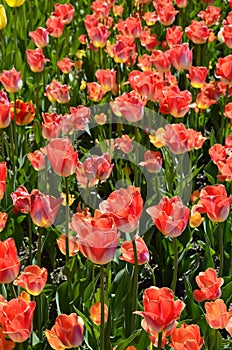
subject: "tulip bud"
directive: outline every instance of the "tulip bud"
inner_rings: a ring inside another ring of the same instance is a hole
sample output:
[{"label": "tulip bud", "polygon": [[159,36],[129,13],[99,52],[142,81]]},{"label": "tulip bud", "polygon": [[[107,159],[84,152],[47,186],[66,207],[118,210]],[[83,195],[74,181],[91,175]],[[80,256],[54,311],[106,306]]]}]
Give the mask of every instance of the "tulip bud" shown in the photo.
[{"label": "tulip bud", "polygon": [[0,30],[3,30],[7,25],[7,19],[5,10],[4,6],[0,4]]},{"label": "tulip bud", "polygon": [[8,5],[8,6],[13,7],[18,7],[22,6],[25,1],[26,0],[6,0],[6,1]]}]

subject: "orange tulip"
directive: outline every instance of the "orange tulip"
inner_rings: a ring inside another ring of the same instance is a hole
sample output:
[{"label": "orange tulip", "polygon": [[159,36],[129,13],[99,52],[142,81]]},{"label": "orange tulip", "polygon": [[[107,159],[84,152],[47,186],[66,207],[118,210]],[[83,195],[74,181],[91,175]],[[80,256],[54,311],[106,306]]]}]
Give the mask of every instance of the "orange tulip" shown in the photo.
[{"label": "orange tulip", "polygon": [[0,162],[0,201],[4,196],[5,191],[6,189],[6,183],[7,171],[7,167],[6,162]]},{"label": "orange tulip", "polygon": [[142,27],[140,17],[136,16],[138,17],[129,17],[124,21],[120,19],[117,25],[117,29],[118,29],[120,35],[128,36],[132,36],[134,38],[139,38],[141,34],[142,30]]},{"label": "orange tulip", "polygon": [[[23,101],[19,99],[17,99],[16,102],[16,124],[19,125],[26,125],[32,122],[35,116],[35,109],[33,104],[32,101],[26,102]],[[14,104],[12,101],[10,104],[10,109],[11,119],[14,120]]]},{"label": "orange tulip", "polygon": [[54,78],[50,84],[46,86],[45,93],[44,95],[47,96],[48,100],[53,103],[53,102],[57,102],[61,104],[65,104],[69,102],[70,98],[69,92],[70,88],[70,87],[65,84],[63,85],[55,79]]},{"label": "orange tulip", "polygon": [[143,208],[143,201],[142,197],[140,193],[140,189],[130,185],[127,189],[122,188],[111,193],[107,199],[100,203],[100,210],[104,213],[112,216],[119,230],[126,233],[134,231],[138,225],[140,217],[141,217]]},{"label": "orange tulip", "polygon": [[98,81],[102,88],[105,92],[112,91],[113,94],[116,94],[117,92],[116,75],[116,71],[112,71],[108,69],[104,70],[102,69],[98,69],[95,74],[96,77]]},{"label": "orange tulip", "polygon": [[[97,302],[91,306],[90,309],[90,317],[94,324],[99,325],[101,324],[101,303],[99,302]],[[105,303],[104,305],[104,323],[106,323],[108,318],[108,307]]]},{"label": "orange tulip", "polygon": [[96,102],[100,101],[103,97],[105,93],[101,85],[96,82],[90,82],[92,83],[87,83],[88,98]]},{"label": "orange tulip", "polygon": [[46,150],[46,154],[51,164],[52,168],[56,174],[63,177],[67,177],[71,175],[75,172],[77,164],[78,155],[77,151],[74,151],[74,149],[70,140],[67,136],[63,138],[58,138],[52,139],[45,149]]},{"label": "orange tulip", "polygon": [[4,241],[0,241],[0,283],[4,284],[8,284],[12,282],[17,276],[19,272],[20,268],[20,261],[18,258],[17,254],[17,250],[14,239],[12,238],[8,238],[8,239]]},{"label": "orange tulip", "polygon": [[224,282],[224,278],[217,278],[216,272],[213,268],[209,268],[204,272],[200,272],[199,274],[196,278],[196,282],[200,290],[194,290],[194,299],[199,302],[206,300],[213,300],[220,297],[221,293],[221,289],[220,288]]},{"label": "orange tulip", "polygon": [[151,287],[144,290],[143,301],[144,311],[136,311],[135,313],[143,317],[144,317],[143,324],[142,324],[146,331],[153,333],[157,333],[170,331],[175,325],[176,320],[179,318],[181,313],[185,306],[185,304],[180,300],[174,300],[174,294],[172,290],[165,287],[161,288],[155,287]]},{"label": "orange tulip", "polygon": [[176,328],[171,335],[171,340],[172,340],[171,344],[169,344],[173,349],[178,350],[200,350],[202,347],[204,343],[204,339],[200,335],[200,329],[197,325],[193,324],[189,325],[185,324],[181,324],[180,328]]},{"label": "orange tulip", "polygon": [[4,212],[0,212],[0,232],[4,230],[8,217],[8,214]]},{"label": "orange tulip", "polygon": [[216,329],[222,329],[226,327],[229,321],[232,316],[232,310],[228,311],[226,306],[223,300],[222,299],[218,299],[215,301],[211,302],[207,302],[205,303],[206,315],[206,320],[210,327]]},{"label": "orange tulip", "polygon": [[40,227],[49,227],[54,223],[56,216],[58,212],[63,199],[61,198],[56,199],[55,197],[48,195],[43,194],[43,193],[36,189],[34,189],[31,193],[31,200],[30,215],[34,224]]},{"label": "orange tulip", "polygon": [[166,34],[166,39],[167,43],[170,48],[175,45],[180,45],[182,41],[183,31],[181,26],[173,26],[168,28],[167,27]]},{"label": "orange tulip", "polygon": [[110,104],[113,111],[118,117],[124,116],[127,121],[132,122],[136,122],[142,119],[144,114],[144,108],[145,102],[140,100],[136,92],[134,91],[130,91],[132,92],[126,93],[126,92],[116,98],[115,101],[111,102]]},{"label": "orange tulip", "polygon": [[146,210],[148,214],[152,217],[153,222],[161,233],[167,236],[176,237],[182,234],[186,227],[188,223],[189,213],[190,215],[190,209],[183,205],[181,198],[177,196],[170,199],[167,197],[162,198],[158,205],[151,207]]},{"label": "orange tulip", "polygon": [[218,60],[218,62],[216,66],[216,76],[219,77],[222,83],[227,85],[232,84],[232,55],[228,55],[222,58],[221,56]]},{"label": "orange tulip", "polygon": [[[76,236],[69,236],[69,256],[74,256],[78,253],[79,249],[79,244],[77,239]],[[66,255],[66,235],[64,234],[62,234],[57,241],[57,244],[62,254]]]},{"label": "orange tulip", "polygon": [[187,76],[190,80],[191,81],[191,85],[195,88],[200,88],[204,86],[206,78],[208,73],[208,69],[205,67],[193,67],[193,66],[189,68],[189,73]]},{"label": "orange tulip", "polygon": [[204,10],[206,11],[201,11],[198,13],[198,17],[200,17],[206,24],[208,26],[218,25],[220,19],[221,13],[221,9],[218,7],[213,6],[209,6]]},{"label": "orange tulip", "polygon": [[[147,263],[149,260],[149,252],[147,247],[143,239],[139,236],[135,238],[136,248],[137,253],[138,265],[141,265]],[[119,257],[120,259],[130,263],[132,264],[136,263],[134,261],[134,252],[133,248],[132,241],[127,241],[123,242],[120,249],[122,254],[123,255]]]},{"label": "orange tulip", "polygon": [[13,350],[15,347],[15,343],[11,340],[7,340],[6,338],[6,334],[4,333],[2,328],[0,328],[0,349],[5,350]]},{"label": "orange tulip", "polygon": [[27,156],[28,159],[32,165],[35,170],[39,171],[45,168],[46,163],[46,159],[44,154],[41,151],[37,150],[32,153],[28,153]]},{"label": "orange tulip", "polygon": [[46,23],[47,29],[49,33],[52,37],[58,38],[62,36],[63,32],[63,31],[65,24],[61,18],[52,14],[47,20]]},{"label": "orange tulip", "polygon": [[71,61],[68,57],[64,57],[63,59],[57,62],[57,65],[60,70],[65,74],[68,74],[71,70],[72,68],[75,64],[72,62]]},{"label": "orange tulip", "polygon": [[4,332],[9,336],[12,341],[19,343],[23,342],[28,339],[32,331],[32,326],[33,316],[34,310],[36,306],[36,302],[32,301],[27,302],[19,297],[15,299],[11,299],[3,308],[2,315],[2,327]]},{"label": "orange tulip", "polygon": [[64,314],[60,314],[56,319],[55,324],[51,330],[45,330],[45,335],[51,347],[56,350],[63,350],[67,348],[70,349],[79,346],[82,342],[82,337],[84,329],[84,323],[81,317],[74,313],[68,315]]},{"label": "orange tulip", "polygon": [[17,286],[19,286],[23,288],[30,294],[35,296],[39,295],[42,291],[46,283],[48,274],[46,268],[40,268],[39,266],[35,265],[28,265],[20,275],[14,282],[13,284]]}]

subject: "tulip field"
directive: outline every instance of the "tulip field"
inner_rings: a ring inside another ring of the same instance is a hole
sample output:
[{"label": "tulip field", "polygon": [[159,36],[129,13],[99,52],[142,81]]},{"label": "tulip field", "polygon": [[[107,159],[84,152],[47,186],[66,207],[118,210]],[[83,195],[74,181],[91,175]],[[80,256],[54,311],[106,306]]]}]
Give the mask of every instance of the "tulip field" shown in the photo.
[{"label": "tulip field", "polygon": [[0,350],[88,349],[93,350],[211,350],[232,349],[232,32],[232,0],[32,0],[1,0],[0,5]]}]

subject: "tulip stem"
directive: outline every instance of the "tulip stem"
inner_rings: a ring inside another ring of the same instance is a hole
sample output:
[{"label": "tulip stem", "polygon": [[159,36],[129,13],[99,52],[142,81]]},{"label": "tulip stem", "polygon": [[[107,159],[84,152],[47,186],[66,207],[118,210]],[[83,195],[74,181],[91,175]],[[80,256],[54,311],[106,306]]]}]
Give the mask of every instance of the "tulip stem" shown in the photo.
[{"label": "tulip stem", "polygon": [[4,133],[2,129],[0,129],[0,133],[1,145],[1,153],[2,161],[6,160],[5,159],[5,155],[4,148],[5,148],[4,141]]},{"label": "tulip stem", "polygon": [[174,293],[175,293],[176,286],[177,280],[178,264],[178,255],[177,242],[177,238],[175,237],[173,237],[173,241],[174,257],[174,265],[173,278],[172,282],[171,287]]},{"label": "tulip stem", "polygon": [[38,231],[39,231],[38,243],[37,252],[37,263],[40,268],[41,264],[41,257],[42,241],[43,227],[39,227]]},{"label": "tulip stem", "polygon": [[16,104],[17,96],[15,92],[14,94],[14,116],[13,127],[14,135],[14,139],[15,155],[17,160],[18,149],[17,144],[17,123],[16,125],[17,113]]},{"label": "tulip stem", "polygon": [[197,53],[196,51],[196,66],[201,66],[201,44],[197,44],[196,49]]},{"label": "tulip stem", "polygon": [[15,14],[14,17],[14,67],[17,71],[16,62],[17,62],[16,57],[18,49],[17,40],[17,12],[18,10],[16,6],[14,9]]},{"label": "tulip stem", "polygon": [[101,311],[101,317],[100,334],[100,350],[104,350],[105,348],[105,346],[104,341],[105,343],[104,334],[104,266],[102,265],[100,265],[100,293]]},{"label": "tulip stem", "polygon": [[162,346],[162,332],[159,332],[158,337],[158,348],[156,349],[161,350]]},{"label": "tulip stem", "polygon": [[65,224],[66,242],[66,262],[70,261],[69,260],[69,192],[68,181],[68,177],[65,177],[65,188],[66,198],[65,215]]},{"label": "tulip stem", "polygon": [[41,319],[42,311],[41,313],[42,309],[42,300],[41,295],[42,297],[41,293],[37,296],[36,300],[37,304],[37,308],[38,322],[38,335],[41,342],[42,340],[42,335],[43,337],[42,330],[42,317]]},{"label": "tulip stem", "polygon": [[13,298],[17,298],[17,295],[14,287],[12,282],[10,283],[9,284],[11,296]]},{"label": "tulip stem", "polygon": [[29,253],[29,265],[33,264],[32,263],[32,229],[31,218],[29,214],[28,219],[28,237]]},{"label": "tulip stem", "polygon": [[24,348],[23,343],[18,343],[18,349],[20,350],[24,350]]},{"label": "tulip stem", "polygon": [[219,248],[220,260],[219,275],[220,277],[223,276],[224,259],[224,245],[223,234],[222,223],[218,223],[218,227],[219,241]]},{"label": "tulip stem", "polygon": [[135,318],[135,314],[132,312],[136,311],[137,306],[137,302],[138,284],[138,262],[137,249],[135,240],[135,236],[132,240],[133,249],[134,259],[134,266],[133,285],[133,290],[132,305],[132,309],[131,326],[131,330],[132,332],[134,328]]}]

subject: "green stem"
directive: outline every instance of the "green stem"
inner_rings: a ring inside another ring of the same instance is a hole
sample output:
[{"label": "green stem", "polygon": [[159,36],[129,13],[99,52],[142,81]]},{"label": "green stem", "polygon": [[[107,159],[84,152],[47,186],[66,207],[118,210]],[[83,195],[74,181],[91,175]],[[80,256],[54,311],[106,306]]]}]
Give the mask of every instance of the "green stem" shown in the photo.
[{"label": "green stem", "polygon": [[162,332],[159,332],[158,337],[158,348],[156,349],[161,350],[162,348]]},{"label": "green stem", "polygon": [[17,295],[14,287],[12,281],[10,284],[9,282],[9,286],[12,299],[13,298],[17,298]]},{"label": "green stem", "polygon": [[105,288],[108,293],[111,285],[112,270],[111,272],[111,263],[110,261],[107,265],[106,274],[106,288]]},{"label": "green stem", "polygon": [[177,242],[177,238],[175,237],[173,237],[173,241],[174,257],[174,265],[173,278],[172,282],[171,287],[175,295],[176,284],[177,282],[178,263],[178,255]]},{"label": "green stem", "polygon": [[92,291],[93,295],[93,300],[95,303],[95,266],[93,263],[92,268],[92,282],[93,286],[91,287],[93,287]]},{"label": "green stem", "polygon": [[18,343],[18,349],[20,350],[24,350],[24,346],[23,343]]},{"label": "green stem", "polygon": [[31,218],[29,214],[28,217],[28,237],[29,253],[29,265],[33,264],[32,263],[32,227]]},{"label": "green stem", "polygon": [[100,334],[100,350],[104,350],[105,348],[104,330],[104,266],[102,265],[100,265],[100,293],[101,311],[101,317]]},{"label": "green stem", "polygon": [[135,240],[135,236],[132,240],[133,249],[134,259],[134,266],[133,285],[133,289],[132,304],[132,308],[131,327],[131,331],[135,330],[134,329],[135,319],[135,314],[132,312],[136,311],[137,305],[138,284],[138,262],[137,249]]},{"label": "green stem", "polygon": [[4,133],[2,129],[0,129],[0,133],[1,145],[1,157],[3,162],[5,160],[5,156],[4,147],[5,149],[4,140]]},{"label": "green stem", "polygon": [[16,6],[14,9],[15,14],[14,12],[14,54],[13,52],[14,58],[14,66],[17,71],[16,63],[17,61],[16,59],[16,55],[18,50],[17,39],[17,12],[18,10]]},{"label": "green stem", "polygon": [[220,260],[219,275],[220,277],[223,276],[224,259],[224,246],[223,233],[223,229],[222,225],[223,225],[222,223],[218,223],[218,227],[219,241],[219,248]]},{"label": "green stem", "polygon": [[146,266],[149,270],[152,276],[153,284],[153,286],[156,286],[156,280],[154,272],[154,270],[150,265],[147,261]]},{"label": "green stem", "polygon": [[42,247],[42,241],[43,227],[39,227],[38,231],[39,231],[38,243],[37,252],[37,265],[40,266],[41,266],[41,255],[42,251],[41,253]]},{"label": "green stem", "polygon": [[69,260],[69,192],[68,181],[68,177],[65,177],[65,187],[66,199],[65,216],[65,224],[66,242],[66,262],[70,261]]},{"label": "green stem", "polygon": [[196,51],[196,66],[201,66],[201,44],[197,44],[196,49],[197,53]]},{"label": "green stem", "polygon": [[38,333],[40,341],[42,341],[43,334],[42,331],[42,294],[40,293],[36,298],[37,309],[38,321]]},{"label": "green stem", "polygon": [[37,116],[39,119],[40,121],[40,115],[39,100],[40,84],[40,73],[35,73],[36,75],[36,86],[37,84],[36,93],[36,112]]},{"label": "green stem", "polygon": [[16,121],[17,117],[17,112],[16,105],[17,95],[18,94],[14,93],[14,116],[13,127],[14,135],[14,139],[15,155],[17,160],[18,151],[17,138],[17,125]]}]

